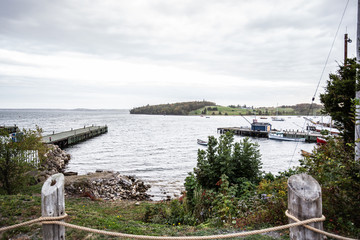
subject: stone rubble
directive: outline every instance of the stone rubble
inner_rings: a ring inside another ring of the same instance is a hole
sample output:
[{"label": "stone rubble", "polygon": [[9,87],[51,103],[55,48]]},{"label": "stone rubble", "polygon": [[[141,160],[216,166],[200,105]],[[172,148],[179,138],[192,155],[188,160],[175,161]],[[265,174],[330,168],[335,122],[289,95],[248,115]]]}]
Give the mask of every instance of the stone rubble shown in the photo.
[{"label": "stone rubble", "polygon": [[44,163],[41,164],[40,168],[40,172],[37,177],[38,181],[42,182],[43,181],[44,181],[50,176],[57,173],[64,173],[66,165],[67,165],[71,158],[70,154],[60,148],[59,146],[51,144],[47,144],[47,145],[49,149],[47,153],[43,156],[47,159]]},{"label": "stone rubble", "polygon": [[99,173],[98,171],[95,173],[91,173],[87,175],[79,176],[72,176],[66,177],[65,190],[68,195],[75,196],[89,197],[93,200],[101,199],[108,200],[135,200],[139,201],[144,200],[150,200],[150,195],[145,192],[150,188],[150,185],[147,185],[131,176],[124,176],[117,172],[108,171]]},{"label": "stone rubble", "polygon": [[58,173],[63,173],[65,176],[65,190],[67,195],[75,196],[88,197],[94,200],[100,199],[109,200],[115,200],[119,199],[128,200],[150,200],[150,195],[145,192],[150,188],[150,186],[141,181],[136,179],[132,176],[123,176],[118,172],[106,171],[98,170],[94,173],[90,173],[86,175],[79,175],[75,172],[66,172],[65,170],[67,165],[71,158],[70,154],[69,154],[56,145],[48,144],[49,150],[45,155],[47,161],[41,165],[37,174],[36,178],[38,182],[42,182],[52,175]]}]

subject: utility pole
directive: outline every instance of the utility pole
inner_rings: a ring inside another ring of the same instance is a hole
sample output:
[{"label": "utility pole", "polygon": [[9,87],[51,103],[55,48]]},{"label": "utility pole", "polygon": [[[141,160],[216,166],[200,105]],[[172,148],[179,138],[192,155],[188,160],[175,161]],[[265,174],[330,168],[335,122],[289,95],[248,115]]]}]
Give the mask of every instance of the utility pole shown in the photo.
[{"label": "utility pole", "polygon": [[344,37],[344,67],[346,67],[347,55],[347,48],[348,34],[346,33]]},{"label": "utility pole", "polygon": [[344,37],[344,67],[346,67],[347,63],[347,55],[348,43],[351,43],[352,41],[349,37],[348,39],[348,34],[346,33]]},{"label": "utility pole", "polygon": [[[355,126],[355,161],[359,161],[360,155],[360,141],[359,143],[360,137],[360,106],[356,104],[356,114],[355,119],[356,117]],[[357,62],[359,65],[360,61],[360,0],[358,0],[358,4],[357,23],[357,29],[356,48],[356,52]],[[356,99],[360,99],[360,89],[357,89],[357,87],[356,88]],[[360,79],[356,79],[356,83],[355,86],[359,85],[357,83]],[[356,78],[358,78],[357,76],[360,74],[356,74]]]}]

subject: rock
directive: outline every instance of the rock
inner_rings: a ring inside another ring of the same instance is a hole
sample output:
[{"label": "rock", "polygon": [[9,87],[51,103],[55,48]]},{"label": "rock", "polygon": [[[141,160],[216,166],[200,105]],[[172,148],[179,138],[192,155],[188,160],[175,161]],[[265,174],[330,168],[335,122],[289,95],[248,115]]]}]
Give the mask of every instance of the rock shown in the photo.
[{"label": "rock", "polygon": [[[101,173],[97,172],[88,174],[87,175],[71,176],[66,177],[65,190],[68,195],[80,196],[89,197],[89,195],[94,196],[90,199],[94,199],[115,200],[119,199],[134,200],[150,200],[150,196],[146,192],[150,187],[150,185],[145,185],[141,180],[137,180],[133,177],[119,175],[121,174],[117,172],[106,171]],[[85,196],[84,192],[88,192]]]},{"label": "rock", "polygon": [[78,175],[78,172],[74,172],[70,171],[68,172],[64,172],[64,176],[71,176]]},{"label": "rock", "polygon": [[[47,144],[48,148],[49,148],[48,152],[43,155],[46,159],[39,169],[41,172],[37,177],[38,182],[48,178],[51,175],[58,173],[64,173],[65,169],[66,166],[70,159],[71,159],[70,154],[66,153],[66,152],[56,145],[51,144]],[[45,178],[44,176],[45,173]]]}]

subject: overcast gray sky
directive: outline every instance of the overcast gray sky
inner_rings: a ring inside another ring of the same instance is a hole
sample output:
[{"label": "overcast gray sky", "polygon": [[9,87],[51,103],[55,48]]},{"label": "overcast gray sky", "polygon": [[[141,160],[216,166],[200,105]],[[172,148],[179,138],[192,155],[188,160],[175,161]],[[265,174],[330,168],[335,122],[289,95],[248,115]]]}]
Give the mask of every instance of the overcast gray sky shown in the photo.
[{"label": "overcast gray sky", "polygon": [[[220,105],[243,104],[258,106],[271,106],[311,102],[347,0],[166,0],[24,0],[0,0],[0,108],[130,108],[144,105],[199,100],[213,101]],[[350,0],[318,92],[323,92],[329,72],[335,72],[339,63],[343,63],[344,35],[346,31],[354,41],[349,46],[348,57],[355,57],[357,0]]]}]

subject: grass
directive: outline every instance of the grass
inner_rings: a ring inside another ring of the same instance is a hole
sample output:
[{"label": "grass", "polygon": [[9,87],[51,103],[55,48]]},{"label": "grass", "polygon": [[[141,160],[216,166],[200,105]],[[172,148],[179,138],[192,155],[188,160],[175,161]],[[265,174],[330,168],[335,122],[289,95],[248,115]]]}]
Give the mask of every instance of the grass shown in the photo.
[{"label": "grass", "polygon": [[[215,111],[211,110],[207,110],[205,115],[258,115],[276,115],[277,113],[277,109],[273,107],[265,108],[244,109],[242,108],[235,108],[223,106],[216,106],[217,110]],[[278,111],[279,115],[295,115],[295,112],[293,108],[279,108]],[[196,110],[190,112],[189,115],[201,115],[205,108],[207,109],[210,107],[206,107]],[[210,106],[211,109],[215,106]]]},{"label": "grass", "polygon": [[[220,229],[203,224],[198,226],[177,225],[175,226],[163,224],[147,223],[143,221],[145,211],[147,206],[156,202],[141,202],[137,204],[133,201],[92,201],[86,198],[66,198],[66,211],[69,216],[66,220],[66,222],[78,225],[98,229],[140,235],[167,236],[186,236],[191,235],[198,236],[229,233],[237,230],[230,228]],[[10,195],[0,195],[0,226],[8,226],[37,218],[41,216],[41,198],[40,193],[41,185],[38,185],[28,190],[26,194]],[[20,234],[27,234],[32,239],[42,239],[41,227],[38,223],[33,225],[19,228],[0,233],[0,239],[7,239]],[[66,228],[66,239],[115,239],[117,238]],[[268,236],[256,235],[245,239],[274,239]]]}]

